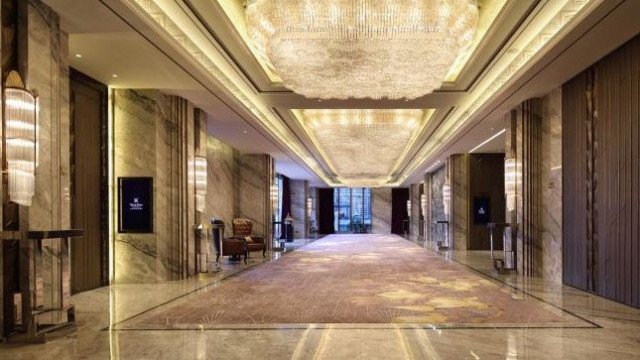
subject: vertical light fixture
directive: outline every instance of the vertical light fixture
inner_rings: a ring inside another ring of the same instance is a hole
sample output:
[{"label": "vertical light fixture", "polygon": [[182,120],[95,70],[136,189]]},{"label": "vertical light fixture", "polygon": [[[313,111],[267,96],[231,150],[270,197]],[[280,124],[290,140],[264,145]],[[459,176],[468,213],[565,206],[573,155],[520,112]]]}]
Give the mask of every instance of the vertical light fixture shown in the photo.
[{"label": "vertical light fixture", "polygon": [[35,193],[35,171],[38,165],[38,97],[36,92],[27,90],[19,74],[15,71],[11,71],[7,77],[3,93],[3,143],[5,147],[6,170],[8,174],[8,192],[10,201],[25,206],[31,206],[33,197]]},{"label": "vertical light fixture", "polygon": [[517,168],[516,159],[512,157],[505,160],[504,180],[505,186],[505,191],[507,207],[507,211],[514,211],[516,207],[516,194],[517,172]]},{"label": "vertical light fixture", "polygon": [[202,212],[204,211],[206,206],[207,184],[207,171],[208,163],[206,158],[201,156],[196,156],[194,160],[195,170],[195,188],[196,206],[196,210]]},{"label": "vertical light fixture", "polygon": [[426,218],[427,208],[427,199],[426,194],[421,194],[420,201],[421,199],[421,207],[423,216],[425,216]]},{"label": "vertical light fixture", "polygon": [[307,197],[307,215],[309,220],[311,220],[312,210],[313,204],[313,200],[310,196],[308,199]]},{"label": "vertical light fixture", "polygon": [[277,209],[278,204],[278,200],[279,190],[277,183],[277,179],[274,179],[270,188],[270,196],[272,204],[273,210]]},{"label": "vertical light fixture", "polygon": [[412,204],[410,199],[408,199],[406,204],[407,208],[408,218],[411,218],[411,212]]},{"label": "vertical light fixture", "polygon": [[442,196],[445,214],[448,215],[450,214],[451,202],[451,188],[449,182],[445,182],[442,188]]}]

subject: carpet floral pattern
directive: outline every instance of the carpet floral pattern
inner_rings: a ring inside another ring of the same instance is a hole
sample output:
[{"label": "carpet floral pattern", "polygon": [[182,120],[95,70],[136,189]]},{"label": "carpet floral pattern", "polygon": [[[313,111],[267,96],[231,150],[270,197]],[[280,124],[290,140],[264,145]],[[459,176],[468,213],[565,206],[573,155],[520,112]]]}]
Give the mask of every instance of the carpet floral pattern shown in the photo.
[{"label": "carpet floral pattern", "polygon": [[136,327],[183,327],[224,324],[369,323],[454,324],[546,324],[564,322],[566,314],[524,294],[484,277],[460,264],[445,260],[441,255],[424,249],[398,236],[386,235],[331,235],[284,256],[283,260],[271,262],[244,272],[219,284],[180,299],[132,319],[127,323]]}]

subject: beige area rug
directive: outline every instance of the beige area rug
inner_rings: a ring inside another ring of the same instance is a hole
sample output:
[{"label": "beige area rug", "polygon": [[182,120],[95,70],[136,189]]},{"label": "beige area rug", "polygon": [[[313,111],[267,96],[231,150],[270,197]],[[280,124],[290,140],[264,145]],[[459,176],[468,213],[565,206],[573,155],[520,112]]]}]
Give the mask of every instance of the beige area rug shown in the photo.
[{"label": "beige area rug", "polygon": [[428,324],[432,326],[451,327],[457,326],[492,327],[512,326],[561,327],[570,326],[591,327],[591,325],[570,314],[479,274],[458,263],[447,261],[441,256],[395,235],[331,235],[285,255],[282,259],[255,268],[118,324],[117,329],[194,328],[198,329],[249,326],[294,326],[298,324],[358,324],[362,325],[391,324]]}]

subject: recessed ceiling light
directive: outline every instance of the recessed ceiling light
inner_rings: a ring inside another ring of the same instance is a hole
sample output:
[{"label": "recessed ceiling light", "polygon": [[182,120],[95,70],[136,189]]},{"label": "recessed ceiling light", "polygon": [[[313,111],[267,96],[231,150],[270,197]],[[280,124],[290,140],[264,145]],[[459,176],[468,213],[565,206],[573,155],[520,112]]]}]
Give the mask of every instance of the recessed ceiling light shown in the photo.
[{"label": "recessed ceiling light", "polygon": [[243,134],[244,132],[246,135],[247,131],[248,130],[243,130]]},{"label": "recessed ceiling light", "polygon": [[74,55],[76,56],[74,57],[78,58],[82,58],[83,56],[83,55],[78,53]]},{"label": "recessed ceiling light", "polygon": [[117,74],[113,74],[112,77],[114,78],[118,78],[118,75]]}]

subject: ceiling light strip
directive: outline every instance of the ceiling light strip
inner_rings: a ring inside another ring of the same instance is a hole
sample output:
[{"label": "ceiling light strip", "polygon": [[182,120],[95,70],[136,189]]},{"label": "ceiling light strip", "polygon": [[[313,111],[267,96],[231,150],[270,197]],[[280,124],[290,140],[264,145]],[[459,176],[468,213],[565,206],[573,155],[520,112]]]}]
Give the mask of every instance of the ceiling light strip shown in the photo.
[{"label": "ceiling light strip", "polygon": [[502,129],[502,130],[492,136],[475,147],[468,152],[471,153],[472,153],[481,148],[485,145],[504,133],[505,133],[506,129]]}]

